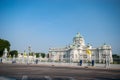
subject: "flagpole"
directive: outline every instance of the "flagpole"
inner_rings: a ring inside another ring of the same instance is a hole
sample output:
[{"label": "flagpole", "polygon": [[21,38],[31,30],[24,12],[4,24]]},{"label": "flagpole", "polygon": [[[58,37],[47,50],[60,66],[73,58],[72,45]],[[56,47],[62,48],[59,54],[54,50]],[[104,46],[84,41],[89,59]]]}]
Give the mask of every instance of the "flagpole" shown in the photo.
[{"label": "flagpole", "polygon": [[88,58],[88,65],[91,65],[89,64],[91,61],[91,51],[88,49],[86,49],[86,53],[87,53],[89,57]]}]

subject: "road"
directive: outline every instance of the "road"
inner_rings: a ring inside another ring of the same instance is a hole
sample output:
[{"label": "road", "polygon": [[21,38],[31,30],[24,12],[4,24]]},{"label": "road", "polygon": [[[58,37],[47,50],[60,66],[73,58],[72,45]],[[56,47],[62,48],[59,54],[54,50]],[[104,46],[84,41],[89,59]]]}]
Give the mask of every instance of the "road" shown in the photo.
[{"label": "road", "polygon": [[90,68],[74,67],[70,67],[64,66],[66,67],[62,66],[62,67],[47,65],[41,65],[33,64],[35,65],[29,64],[30,65],[22,64],[0,64],[0,77],[5,77],[14,78],[14,80],[120,80],[120,69],[98,69]]}]

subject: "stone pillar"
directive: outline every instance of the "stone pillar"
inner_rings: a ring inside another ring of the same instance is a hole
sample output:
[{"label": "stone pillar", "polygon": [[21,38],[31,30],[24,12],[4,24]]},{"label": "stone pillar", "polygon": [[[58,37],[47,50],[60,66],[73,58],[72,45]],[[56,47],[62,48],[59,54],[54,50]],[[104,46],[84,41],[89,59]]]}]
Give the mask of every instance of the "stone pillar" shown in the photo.
[{"label": "stone pillar", "polygon": [[7,58],[7,54],[8,52],[6,47],[4,50],[4,52],[3,57],[6,58]]},{"label": "stone pillar", "polygon": [[101,53],[99,52],[101,52],[99,48],[98,50],[99,58],[99,63],[101,63]]},{"label": "stone pillar", "polygon": [[110,50],[110,62],[112,63],[113,62],[112,53],[111,48]]}]

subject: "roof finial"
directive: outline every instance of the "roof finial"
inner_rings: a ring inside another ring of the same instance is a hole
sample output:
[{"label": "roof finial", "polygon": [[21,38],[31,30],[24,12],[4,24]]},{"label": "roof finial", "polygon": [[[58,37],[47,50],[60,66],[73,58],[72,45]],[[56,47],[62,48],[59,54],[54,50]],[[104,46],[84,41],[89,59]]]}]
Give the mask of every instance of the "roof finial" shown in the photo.
[{"label": "roof finial", "polygon": [[79,31],[76,35],[76,37],[80,37],[80,34]]}]

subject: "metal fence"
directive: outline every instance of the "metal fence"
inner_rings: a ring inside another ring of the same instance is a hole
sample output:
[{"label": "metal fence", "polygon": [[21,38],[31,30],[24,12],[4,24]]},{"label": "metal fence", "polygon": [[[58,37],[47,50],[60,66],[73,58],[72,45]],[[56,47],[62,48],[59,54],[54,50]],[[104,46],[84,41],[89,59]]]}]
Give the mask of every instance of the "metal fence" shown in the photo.
[{"label": "metal fence", "polygon": [[[30,64],[39,63],[47,63],[45,62],[50,63],[54,63],[52,62],[57,63],[80,63],[80,60],[75,62],[76,61],[72,61],[64,59],[63,61],[57,61],[49,59],[43,60],[42,60],[39,58],[0,58],[0,62],[7,63],[22,63],[20,64],[25,63],[32,63]],[[108,61],[110,60],[103,59],[99,60],[101,59],[94,59],[94,63],[99,64],[105,64],[107,60],[110,64],[120,64],[120,58],[113,58],[113,62]],[[82,63],[91,63],[93,60],[82,59]]]},{"label": "metal fence", "polygon": [[113,64],[120,64],[120,58],[113,58]]}]

